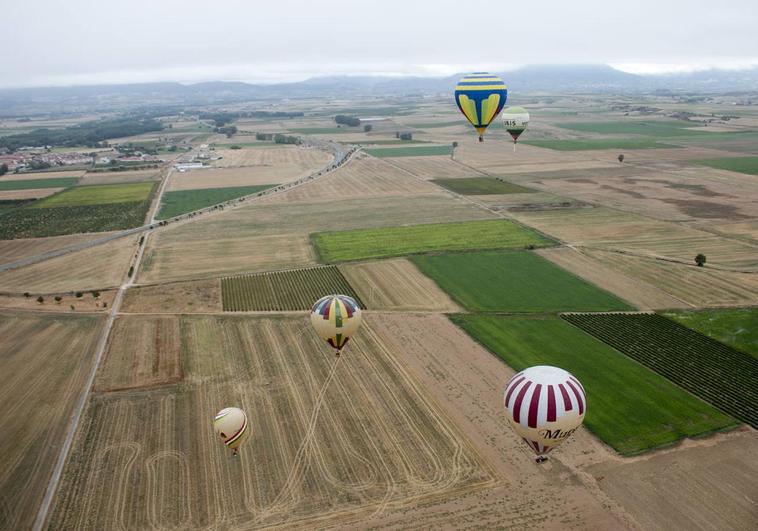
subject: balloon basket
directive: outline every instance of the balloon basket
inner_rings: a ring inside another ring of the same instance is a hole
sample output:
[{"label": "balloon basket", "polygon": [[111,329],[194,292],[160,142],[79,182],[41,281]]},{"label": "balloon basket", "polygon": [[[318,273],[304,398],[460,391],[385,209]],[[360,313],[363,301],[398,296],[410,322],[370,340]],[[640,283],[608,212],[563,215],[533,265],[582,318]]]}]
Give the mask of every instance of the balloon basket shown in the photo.
[{"label": "balloon basket", "polygon": [[548,461],[548,457],[544,456],[538,456],[535,460],[536,463],[540,464],[545,462]]}]

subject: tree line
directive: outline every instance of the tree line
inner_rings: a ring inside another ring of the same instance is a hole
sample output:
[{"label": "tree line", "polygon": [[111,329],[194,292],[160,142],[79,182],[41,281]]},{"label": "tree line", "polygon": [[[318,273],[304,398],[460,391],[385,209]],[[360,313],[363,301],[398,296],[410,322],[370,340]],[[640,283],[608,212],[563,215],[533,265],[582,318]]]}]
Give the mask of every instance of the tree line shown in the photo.
[{"label": "tree line", "polygon": [[362,123],[358,117],[347,115],[335,115],[335,123],[342,124],[354,127],[359,125]]}]

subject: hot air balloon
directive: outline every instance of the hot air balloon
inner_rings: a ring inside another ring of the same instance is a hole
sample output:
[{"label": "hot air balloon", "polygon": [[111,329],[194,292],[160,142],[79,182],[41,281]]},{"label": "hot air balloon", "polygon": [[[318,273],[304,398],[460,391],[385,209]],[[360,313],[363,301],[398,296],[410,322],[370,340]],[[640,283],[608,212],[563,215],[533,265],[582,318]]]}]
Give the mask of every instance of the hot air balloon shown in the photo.
[{"label": "hot air balloon", "polygon": [[330,295],[321,298],[313,305],[310,316],[312,324],[318,335],[335,349],[337,357],[350,338],[357,330],[361,322],[361,309],[357,302],[351,297],[344,295]]},{"label": "hot air balloon", "polygon": [[519,137],[527,127],[530,119],[530,116],[527,110],[521,107],[514,106],[512,107],[508,107],[503,110],[502,116],[505,128],[512,137],[514,144],[514,152],[516,147],[516,143]]},{"label": "hot air balloon", "polygon": [[526,369],[513,376],[506,386],[504,397],[504,404],[509,422],[514,430],[538,456],[537,462],[547,460],[544,456],[574,433],[581,424],[585,416],[587,403],[584,389],[580,382],[568,372],[560,368],[549,366],[535,366]]},{"label": "hot air balloon", "polygon": [[221,438],[226,446],[232,449],[233,455],[237,455],[239,446],[246,440],[250,433],[247,416],[243,410],[235,407],[227,407],[218,412],[214,418],[214,430]]},{"label": "hot air balloon", "polygon": [[480,72],[464,76],[458,83],[454,92],[456,103],[461,111],[475,128],[479,134],[479,142],[483,141],[483,136],[486,129],[502,109],[507,99],[507,88],[501,78],[492,74]]}]

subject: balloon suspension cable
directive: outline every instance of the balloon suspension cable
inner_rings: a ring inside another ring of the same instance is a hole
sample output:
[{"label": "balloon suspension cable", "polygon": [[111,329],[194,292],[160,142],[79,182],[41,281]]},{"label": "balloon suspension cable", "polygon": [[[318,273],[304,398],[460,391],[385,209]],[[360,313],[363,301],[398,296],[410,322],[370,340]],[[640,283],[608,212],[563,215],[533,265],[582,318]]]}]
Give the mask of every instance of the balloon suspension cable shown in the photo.
[{"label": "balloon suspension cable", "polygon": [[514,139],[513,146],[513,151],[515,154],[516,150],[516,143],[517,143]]}]

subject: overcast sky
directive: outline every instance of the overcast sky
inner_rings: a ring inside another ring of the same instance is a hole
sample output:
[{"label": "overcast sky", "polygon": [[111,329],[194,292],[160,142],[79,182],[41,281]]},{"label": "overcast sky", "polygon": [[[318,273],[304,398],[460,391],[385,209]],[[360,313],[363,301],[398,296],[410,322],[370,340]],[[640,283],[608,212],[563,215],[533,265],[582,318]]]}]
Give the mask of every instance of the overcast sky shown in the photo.
[{"label": "overcast sky", "polygon": [[0,0],[0,87],[165,81],[236,80],[254,82],[295,81],[319,75],[347,74],[442,75],[480,69],[505,70],[527,64],[606,63],[631,72],[656,72],[714,67],[735,68],[758,65],[758,0],[573,0],[442,0],[426,1],[404,0],[267,0],[204,0]]}]

